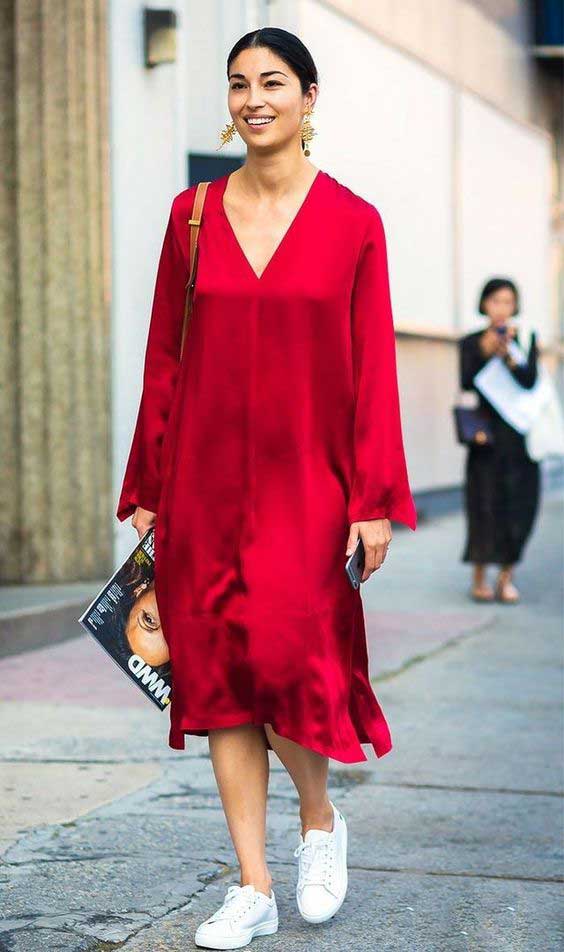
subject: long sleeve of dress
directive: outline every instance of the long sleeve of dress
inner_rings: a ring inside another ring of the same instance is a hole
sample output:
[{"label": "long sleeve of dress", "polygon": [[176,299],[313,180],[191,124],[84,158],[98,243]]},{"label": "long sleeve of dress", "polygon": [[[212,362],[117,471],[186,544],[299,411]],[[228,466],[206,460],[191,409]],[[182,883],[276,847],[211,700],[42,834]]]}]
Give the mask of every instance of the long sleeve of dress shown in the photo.
[{"label": "long sleeve of dress", "polygon": [[390,293],[385,232],[379,212],[373,206],[359,255],[352,294],[351,311],[353,374],[355,397],[354,441],[354,474],[348,506],[349,522],[386,518],[403,523],[414,530],[417,522],[416,510],[409,486],[403,443],[397,375],[395,338]]},{"label": "long sleeve of dress", "polygon": [[161,472],[160,465],[162,444],[177,378],[188,268],[179,244],[174,221],[174,205],[173,201],[159,259],[144,361],[142,393],[116,514],[121,522],[132,514],[137,506],[156,513],[161,491]]}]

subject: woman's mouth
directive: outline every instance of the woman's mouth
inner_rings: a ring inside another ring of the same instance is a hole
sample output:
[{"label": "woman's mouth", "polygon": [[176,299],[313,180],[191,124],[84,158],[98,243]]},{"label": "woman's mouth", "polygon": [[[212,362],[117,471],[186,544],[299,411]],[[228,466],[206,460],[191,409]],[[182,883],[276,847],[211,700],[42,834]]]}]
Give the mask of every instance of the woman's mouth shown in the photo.
[{"label": "woman's mouth", "polygon": [[265,117],[245,117],[245,120],[248,125],[253,128],[259,128],[263,126],[268,125],[273,121],[274,121],[275,117],[263,116]]}]

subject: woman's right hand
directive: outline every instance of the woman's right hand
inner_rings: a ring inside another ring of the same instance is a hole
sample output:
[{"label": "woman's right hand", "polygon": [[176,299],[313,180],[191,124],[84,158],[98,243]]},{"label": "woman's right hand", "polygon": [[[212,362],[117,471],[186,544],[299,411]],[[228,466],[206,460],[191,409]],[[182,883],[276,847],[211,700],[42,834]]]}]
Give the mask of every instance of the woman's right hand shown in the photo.
[{"label": "woman's right hand", "polygon": [[488,327],[481,335],[479,338],[479,345],[482,352],[485,357],[490,357],[495,354],[498,350],[500,339],[497,331],[490,327]]},{"label": "woman's right hand", "polygon": [[138,506],[133,514],[131,522],[138,533],[139,540],[144,535],[147,530],[155,525],[156,519],[156,513],[150,511]]}]

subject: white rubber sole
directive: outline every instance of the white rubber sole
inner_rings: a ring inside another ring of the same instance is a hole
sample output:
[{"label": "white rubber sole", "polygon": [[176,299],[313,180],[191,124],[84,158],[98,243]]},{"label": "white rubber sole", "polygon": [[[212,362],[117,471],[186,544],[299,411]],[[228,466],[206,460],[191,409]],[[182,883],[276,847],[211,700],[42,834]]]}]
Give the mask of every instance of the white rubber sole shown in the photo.
[{"label": "white rubber sole", "polygon": [[302,918],[310,924],[318,924],[327,921],[332,918],[341,907],[346,897],[346,892],[331,911],[321,916],[312,917],[304,914],[299,905],[299,900],[297,901],[298,909]]},{"label": "white rubber sole", "polygon": [[223,939],[219,937],[212,940],[199,939],[195,936],[194,941],[197,946],[210,949],[219,950],[228,950],[242,948],[248,945],[255,936],[261,936],[273,934],[278,931],[279,922],[278,918],[249,928],[242,936],[235,938],[231,937],[227,937]]},{"label": "white rubber sole", "polygon": [[298,892],[296,891],[296,898],[298,910],[304,920],[312,924],[317,924],[331,919],[341,907],[346,897],[348,886],[347,852],[348,836],[348,831],[345,820],[343,831],[345,858],[344,891],[342,897],[338,900],[336,905],[327,913],[320,916],[308,916],[301,910]]}]

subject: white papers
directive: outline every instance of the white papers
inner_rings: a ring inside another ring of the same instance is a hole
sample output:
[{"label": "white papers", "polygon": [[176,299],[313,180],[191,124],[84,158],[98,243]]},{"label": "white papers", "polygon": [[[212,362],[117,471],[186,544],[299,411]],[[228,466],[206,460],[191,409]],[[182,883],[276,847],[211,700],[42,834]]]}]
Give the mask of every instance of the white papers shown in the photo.
[{"label": "white papers", "polygon": [[556,388],[551,376],[546,369],[542,367],[543,379],[543,385],[546,391],[548,399],[543,405],[542,411],[537,417],[525,437],[527,452],[530,458],[538,461],[551,456],[564,456],[564,418]]},{"label": "white papers", "polygon": [[520,364],[527,364],[527,356],[519,345],[514,341],[508,341],[507,348],[510,355],[514,360]]},{"label": "white papers", "polygon": [[[494,355],[474,377],[474,383],[477,388],[512,427],[522,434],[527,432],[549,398],[545,384],[544,377],[539,368],[536,382],[532,388],[528,389],[520,385],[515,379],[500,357]],[[521,349],[511,341],[508,347],[512,355],[521,363],[524,355]]]}]

